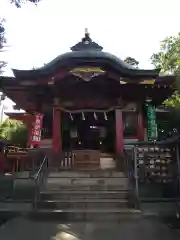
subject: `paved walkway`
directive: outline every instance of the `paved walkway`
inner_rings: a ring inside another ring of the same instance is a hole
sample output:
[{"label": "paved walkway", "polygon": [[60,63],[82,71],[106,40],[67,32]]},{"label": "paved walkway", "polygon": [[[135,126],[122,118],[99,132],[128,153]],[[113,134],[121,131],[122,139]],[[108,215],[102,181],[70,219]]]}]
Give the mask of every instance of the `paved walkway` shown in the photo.
[{"label": "paved walkway", "polygon": [[129,222],[117,223],[110,222],[110,223],[104,222],[106,223],[76,223],[64,224],[56,222],[39,221],[39,222],[21,218],[17,218],[8,222],[0,228],[0,239],[5,240],[69,240],[175,240],[179,239],[176,235],[174,231],[168,228],[167,226],[156,221],[148,220],[137,220]]}]

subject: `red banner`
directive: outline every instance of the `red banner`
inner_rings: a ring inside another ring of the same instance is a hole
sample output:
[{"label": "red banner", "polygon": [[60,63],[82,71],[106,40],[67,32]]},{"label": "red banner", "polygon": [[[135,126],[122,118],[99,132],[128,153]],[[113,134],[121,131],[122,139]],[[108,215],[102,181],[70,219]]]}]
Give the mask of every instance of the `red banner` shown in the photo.
[{"label": "red banner", "polygon": [[41,140],[41,133],[43,122],[43,115],[39,114],[35,116],[35,121],[33,125],[32,132],[31,144],[32,146],[37,145],[39,145]]}]

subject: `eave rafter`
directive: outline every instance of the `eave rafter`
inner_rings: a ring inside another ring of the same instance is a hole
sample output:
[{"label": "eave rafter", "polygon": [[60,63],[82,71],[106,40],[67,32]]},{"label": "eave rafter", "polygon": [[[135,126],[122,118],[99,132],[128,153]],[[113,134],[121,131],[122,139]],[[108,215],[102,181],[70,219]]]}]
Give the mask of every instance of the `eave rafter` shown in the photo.
[{"label": "eave rafter", "polygon": [[10,89],[8,88],[3,91],[7,97],[11,99],[11,100],[15,102],[18,107],[18,108],[26,110],[27,108],[29,109],[34,108],[34,103],[28,102],[27,97],[28,97],[27,95],[27,91],[23,91],[26,89],[21,89],[15,88],[17,89],[10,88]]},{"label": "eave rafter", "polygon": [[[73,93],[74,96],[73,90],[77,95],[78,90],[76,84],[74,86],[68,85],[67,79],[63,79],[63,83],[62,80],[60,86],[59,86],[57,81],[51,85],[45,84],[45,83],[41,85],[37,86],[30,86],[14,85],[4,84],[4,93],[14,101],[17,103],[18,107],[24,109],[28,109],[31,111],[35,111],[37,107],[41,109],[42,102],[48,104],[53,104],[53,98],[57,97],[62,94],[60,94],[59,90],[67,90],[65,94]],[[92,80],[87,84],[84,85],[87,87],[94,86],[96,91],[103,91],[105,95],[107,91],[109,97],[110,92],[114,92],[112,96],[120,95],[124,96],[125,95],[132,95],[134,99],[139,98],[142,94],[142,102],[146,95],[150,95],[156,99],[158,98],[162,98],[163,92],[168,96],[174,91],[175,87],[173,83],[174,77],[164,78],[164,80],[158,79],[157,83],[153,84],[133,84],[128,82],[121,84],[121,81],[111,82],[115,88],[113,91],[109,91],[111,83],[110,81],[105,84],[105,80],[101,81],[106,76],[100,76],[100,81],[98,84],[98,77],[92,81]],[[81,81],[83,84],[83,79],[76,82],[79,84]],[[86,90],[81,89],[84,93]],[[118,78],[117,74],[114,78]],[[167,97],[163,96],[163,100]],[[97,81],[98,85],[95,85]],[[168,84],[164,84],[165,81]],[[61,89],[62,85],[64,87]],[[101,83],[102,87],[100,88]],[[160,93],[160,89],[161,91],[161,96]],[[106,87],[108,87],[106,91]],[[132,88],[133,90],[131,94]],[[48,91],[48,95],[46,94]],[[70,94],[71,98],[72,94]]]},{"label": "eave rafter", "polygon": [[[135,101],[142,101],[149,95],[157,101],[162,101],[172,93],[175,89],[175,76],[169,76],[159,77],[160,69],[149,70],[137,69],[134,68],[115,56],[111,54],[101,51],[104,49],[91,39],[89,33],[86,32],[84,37],[81,42],[78,43],[71,48],[72,51],[61,55],[49,63],[39,69],[27,70],[13,70],[15,78],[5,77],[0,77],[0,87],[4,93],[15,102],[20,108],[31,111],[42,108],[42,104],[47,104],[52,105],[54,98],[65,95],[64,99],[69,98],[73,101],[73,98],[81,98],[83,94],[87,99],[89,96],[93,99],[93,94],[106,96],[109,100],[120,97],[131,98]],[[102,71],[98,73],[91,69],[95,69],[98,68]],[[72,71],[79,68],[80,72]],[[86,71],[88,68],[92,70],[90,72]],[[91,77],[88,78],[88,73]]]}]

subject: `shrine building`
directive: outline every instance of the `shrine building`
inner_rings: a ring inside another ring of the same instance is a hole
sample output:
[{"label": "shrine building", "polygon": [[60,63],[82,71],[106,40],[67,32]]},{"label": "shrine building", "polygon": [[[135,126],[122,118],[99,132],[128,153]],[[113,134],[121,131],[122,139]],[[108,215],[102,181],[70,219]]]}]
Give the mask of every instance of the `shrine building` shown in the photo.
[{"label": "shrine building", "polygon": [[134,68],[112,54],[103,51],[102,47],[91,39],[87,31],[82,40],[71,48],[71,51],[60,55],[49,63],[40,68],[28,70],[13,69],[14,77],[0,77],[0,87],[2,92],[16,103],[16,108],[25,109],[26,113],[14,114],[10,114],[10,117],[21,120],[26,123],[29,129],[29,145],[31,145],[32,139],[32,127],[36,115],[40,114],[44,117],[40,135],[41,139],[36,139],[40,148],[50,148],[54,154],[59,156],[63,153],[74,153],[75,155],[80,152],[88,154],[98,152],[98,163],[102,155],[110,155],[117,164],[117,159],[127,143],[143,141],[148,139],[153,140],[158,139],[156,119],[154,108],[162,103],[166,99],[173,94],[176,88],[174,76],[159,76],[160,69],[148,70]]}]

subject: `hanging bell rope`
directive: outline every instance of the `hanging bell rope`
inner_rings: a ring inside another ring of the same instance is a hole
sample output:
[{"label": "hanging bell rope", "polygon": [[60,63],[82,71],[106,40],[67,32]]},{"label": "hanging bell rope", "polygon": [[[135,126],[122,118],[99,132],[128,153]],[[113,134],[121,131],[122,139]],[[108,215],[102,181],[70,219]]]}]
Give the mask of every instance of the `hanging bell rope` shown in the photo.
[{"label": "hanging bell rope", "polygon": [[97,120],[97,116],[95,111],[94,114],[94,119]]},{"label": "hanging bell rope", "polygon": [[104,118],[107,122],[108,119],[107,114],[108,113],[104,112]]},{"label": "hanging bell rope", "polygon": [[85,116],[83,111],[82,113],[82,118],[83,122],[85,120]]},{"label": "hanging bell rope", "polygon": [[71,113],[70,112],[70,118],[72,122],[74,119]]},{"label": "hanging bell rope", "polygon": [[65,112],[72,113],[81,113],[82,111],[85,112],[100,112],[104,113],[104,111],[108,112],[112,111],[116,109],[117,109],[121,108],[119,106],[115,106],[113,107],[105,109],[107,110],[103,109],[85,109],[75,110],[71,110],[61,107],[57,107],[55,108]]}]

